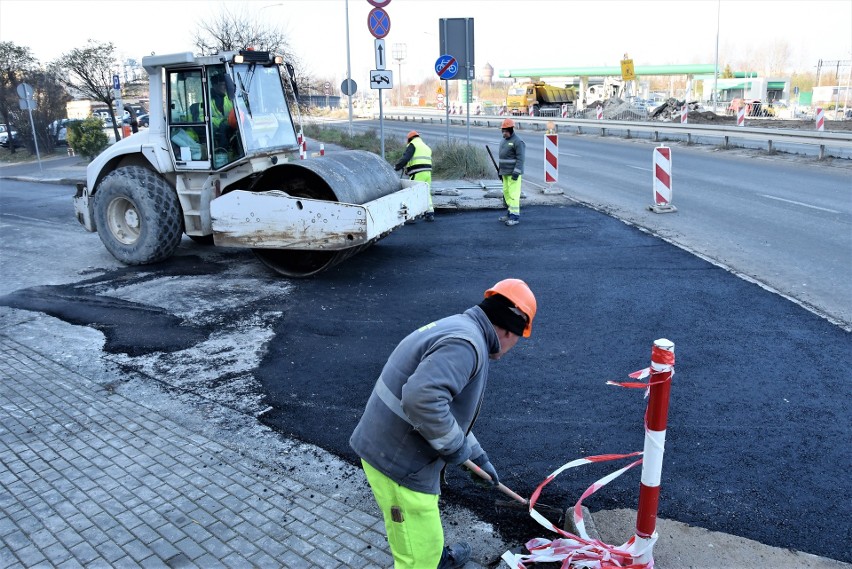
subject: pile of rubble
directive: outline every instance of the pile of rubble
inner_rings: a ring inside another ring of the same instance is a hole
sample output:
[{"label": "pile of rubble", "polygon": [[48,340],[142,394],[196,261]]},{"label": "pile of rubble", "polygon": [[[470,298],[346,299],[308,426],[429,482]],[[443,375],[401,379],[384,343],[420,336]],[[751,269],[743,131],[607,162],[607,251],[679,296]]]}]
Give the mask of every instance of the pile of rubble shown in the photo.
[{"label": "pile of rubble", "polygon": [[630,103],[616,97],[612,97],[603,101],[597,101],[593,103],[581,112],[579,118],[592,119],[597,119],[597,108],[602,107],[603,114],[602,119],[607,120],[627,120],[642,121],[647,119],[646,112]]}]

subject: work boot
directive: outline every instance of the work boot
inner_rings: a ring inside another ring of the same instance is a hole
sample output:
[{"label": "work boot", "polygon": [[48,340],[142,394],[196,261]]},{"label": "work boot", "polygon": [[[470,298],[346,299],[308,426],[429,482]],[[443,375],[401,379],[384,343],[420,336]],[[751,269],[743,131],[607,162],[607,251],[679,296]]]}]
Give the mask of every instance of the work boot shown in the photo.
[{"label": "work boot", "polygon": [[429,222],[433,222],[435,220],[434,213],[435,212],[427,212],[425,215],[425,221]]},{"label": "work boot", "polygon": [[506,218],[505,225],[508,226],[513,226],[519,224],[520,220],[518,215],[513,214],[509,214],[507,220]]},{"label": "work boot", "polygon": [[471,547],[465,542],[459,542],[449,546],[445,546],[437,569],[458,569],[463,567],[471,557]]},{"label": "work boot", "polygon": [[508,221],[509,219],[508,213],[507,215],[500,216],[498,219],[499,222],[504,223]]}]

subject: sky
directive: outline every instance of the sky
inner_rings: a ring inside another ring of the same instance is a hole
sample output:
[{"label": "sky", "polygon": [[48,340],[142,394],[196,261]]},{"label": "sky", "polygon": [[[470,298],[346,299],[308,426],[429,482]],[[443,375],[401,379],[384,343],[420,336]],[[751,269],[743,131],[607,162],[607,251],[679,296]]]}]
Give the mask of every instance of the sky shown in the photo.
[{"label": "sky", "polygon": [[[791,71],[816,71],[818,61],[852,60],[852,0],[513,0],[373,0],[383,5],[392,25],[384,40],[387,52],[404,43],[405,60],[388,62],[396,84],[416,82],[435,76],[435,63],[440,54],[438,27],[441,18],[474,18],[476,77],[488,62],[495,70],[495,77],[501,69],[540,67],[617,66],[626,53],[636,65],[715,64],[718,35],[720,69],[731,60],[742,61],[783,41],[789,47]],[[285,32],[307,71],[319,78],[343,81],[349,68],[359,88],[369,87],[369,71],[375,68],[375,44],[367,23],[372,4],[367,0],[252,0],[219,2],[199,0],[74,0],[0,0],[0,40],[28,47],[40,61],[47,62],[76,47],[83,47],[88,39],[115,44],[119,56],[138,59],[153,52],[160,54],[194,50],[192,38],[198,22],[224,9],[239,13],[243,9]]]}]

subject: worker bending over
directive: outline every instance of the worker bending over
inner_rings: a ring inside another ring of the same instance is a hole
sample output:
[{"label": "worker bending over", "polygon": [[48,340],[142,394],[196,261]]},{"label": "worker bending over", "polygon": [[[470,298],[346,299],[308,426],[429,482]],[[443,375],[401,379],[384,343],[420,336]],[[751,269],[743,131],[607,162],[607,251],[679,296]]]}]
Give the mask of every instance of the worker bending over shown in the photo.
[{"label": "worker bending over", "polygon": [[462,541],[446,548],[438,506],[441,473],[447,465],[459,465],[470,460],[491,476],[494,486],[499,482],[497,472],[471,430],[485,392],[490,360],[497,360],[514,347],[521,336],[529,338],[537,307],[533,293],[523,280],[505,278],[486,291],[484,300],[461,314],[450,316],[423,326],[403,339],[389,357],[372,391],[361,419],[350,438],[350,445],[361,458],[361,463],[383,517],[396,569],[445,569],[462,567],[470,557],[471,547]]}]

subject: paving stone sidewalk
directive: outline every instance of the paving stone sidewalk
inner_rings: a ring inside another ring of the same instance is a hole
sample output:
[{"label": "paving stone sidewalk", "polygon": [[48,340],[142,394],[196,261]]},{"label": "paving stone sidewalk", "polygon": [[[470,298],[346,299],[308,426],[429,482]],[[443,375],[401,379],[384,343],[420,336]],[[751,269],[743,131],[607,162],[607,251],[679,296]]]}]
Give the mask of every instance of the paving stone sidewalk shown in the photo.
[{"label": "paving stone sidewalk", "polygon": [[284,475],[277,474],[213,440],[193,432],[67,368],[7,336],[0,334],[0,493],[0,567],[252,567],[359,568],[392,566],[380,519],[313,490]]}]

